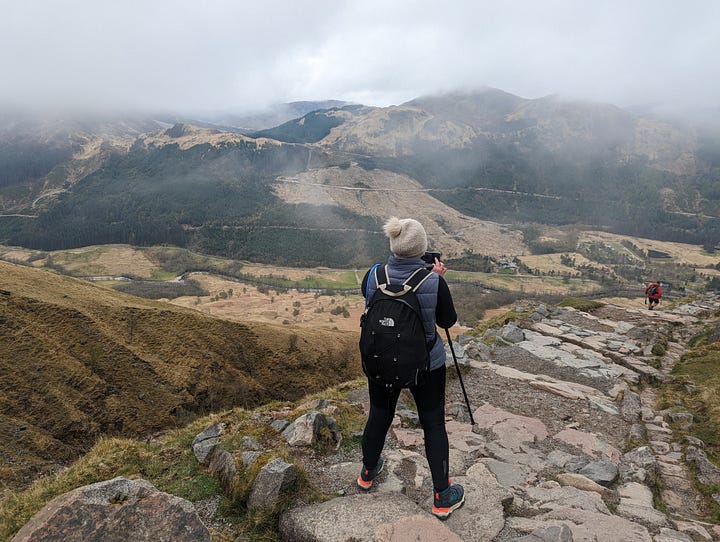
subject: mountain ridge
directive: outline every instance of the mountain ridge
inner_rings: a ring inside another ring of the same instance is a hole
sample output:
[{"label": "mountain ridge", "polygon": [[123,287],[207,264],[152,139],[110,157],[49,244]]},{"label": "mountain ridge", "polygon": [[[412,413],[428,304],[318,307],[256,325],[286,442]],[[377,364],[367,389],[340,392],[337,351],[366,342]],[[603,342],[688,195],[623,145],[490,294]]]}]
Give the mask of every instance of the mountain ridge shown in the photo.
[{"label": "mountain ridge", "polygon": [[[713,246],[720,242],[720,199],[716,197],[720,159],[720,140],[687,127],[635,116],[612,105],[562,101],[553,96],[529,101],[492,88],[480,92],[422,98],[382,109],[351,104],[313,111],[282,125],[250,135],[180,124],[138,134],[130,124],[116,132],[115,139],[76,146],[71,162],[53,152],[37,153],[40,169],[27,162],[23,179],[22,160],[14,159],[15,176],[0,182],[0,242],[46,249],[104,243],[173,244],[233,258],[304,265],[364,265],[380,257],[378,235],[388,210],[312,201],[292,205],[272,193],[280,177],[308,177],[321,170],[327,176],[358,168],[374,179],[408,177],[424,188],[431,197],[469,218],[519,231],[527,224],[586,225],[622,234]],[[343,251],[342,227],[356,232],[349,241],[363,248],[357,252]],[[0,140],[0,157],[14,155],[8,134]],[[336,246],[335,253],[319,254],[315,246]],[[414,206],[406,204],[397,211],[411,216]],[[39,180],[34,171],[49,172]],[[53,232],[68,231],[62,240]],[[443,234],[450,245],[451,231]],[[283,240],[272,230],[285,232]]]}]

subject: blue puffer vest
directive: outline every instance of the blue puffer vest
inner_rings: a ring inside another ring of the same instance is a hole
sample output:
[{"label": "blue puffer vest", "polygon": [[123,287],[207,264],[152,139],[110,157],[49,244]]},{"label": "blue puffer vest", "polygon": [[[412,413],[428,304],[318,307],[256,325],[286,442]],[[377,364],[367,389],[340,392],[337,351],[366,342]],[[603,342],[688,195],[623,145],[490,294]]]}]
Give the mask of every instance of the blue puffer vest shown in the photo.
[{"label": "blue puffer vest", "polygon": [[[421,309],[421,316],[425,330],[426,340],[430,342],[436,340],[430,352],[430,371],[439,368],[445,364],[446,356],[443,342],[440,336],[436,331],[436,322],[435,317],[439,276],[433,273],[421,284],[416,293]],[[392,255],[387,262],[386,267],[391,283],[396,284],[401,284],[417,269],[427,264],[420,258],[399,258]],[[378,286],[373,273],[368,279],[366,290],[366,299],[370,300]]]}]

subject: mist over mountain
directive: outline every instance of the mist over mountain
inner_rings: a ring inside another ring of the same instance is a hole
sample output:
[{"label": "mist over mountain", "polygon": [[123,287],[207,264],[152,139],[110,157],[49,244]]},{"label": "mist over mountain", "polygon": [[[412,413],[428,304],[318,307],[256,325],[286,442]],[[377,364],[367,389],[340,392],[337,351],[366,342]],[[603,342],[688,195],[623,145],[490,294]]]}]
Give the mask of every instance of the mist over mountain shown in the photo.
[{"label": "mist over mountain", "polygon": [[[380,226],[389,214],[419,216],[426,222],[431,242],[450,255],[524,253],[520,232],[526,224],[580,225],[638,236],[714,246],[720,239],[720,138],[716,129],[639,115],[609,104],[569,101],[554,96],[531,100],[487,87],[477,92],[421,97],[398,106],[372,107],[331,102],[289,104],[276,108],[270,117],[205,119],[169,125],[168,118],[51,117],[1,116],[0,134],[0,242],[48,250],[103,243],[172,244],[229,257],[298,265],[363,265],[382,256],[386,249]],[[300,115],[273,127],[241,134],[237,129],[295,113]]]}]

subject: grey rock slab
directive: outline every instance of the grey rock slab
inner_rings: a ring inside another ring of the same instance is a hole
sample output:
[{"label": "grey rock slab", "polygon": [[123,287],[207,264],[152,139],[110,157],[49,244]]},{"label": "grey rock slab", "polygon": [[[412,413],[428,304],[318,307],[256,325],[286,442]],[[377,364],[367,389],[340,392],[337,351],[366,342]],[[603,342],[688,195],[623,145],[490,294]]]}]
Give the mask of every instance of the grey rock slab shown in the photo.
[{"label": "grey rock slab", "polygon": [[634,422],[640,420],[641,408],[640,395],[630,390],[625,390],[620,404],[620,414],[623,419],[629,422]]},{"label": "grey rock slab", "polygon": [[533,477],[531,470],[527,467],[520,465],[508,463],[492,459],[482,459],[481,461],[495,477],[500,485],[508,489],[521,488],[528,484],[529,478],[531,482]]},{"label": "grey rock slab", "polygon": [[675,526],[678,531],[688,534],[694,540],[712,541],[712,536],[704,526],[698,522],[675,520]]},{"label": "grey rock slab", "polygon": [[[433,517],[429,517],[426,515],[416,515],[405,517],[391,523],[385,523],[378,526],[375,531],[374,542],[435,542],[439,541],[450,542],[462,542],[468,538],[462,538],[454,533],[443,523]],[[357,540],[353,538],[348,540]]]},{"label": "grey rock slab", "polygon": [[539,451],[531,448],[526,448],[522,446],[516,449],[503,447],[502,442],[492,442],[486,446],[487,453],[494,458],[509,464],[515,465],[526,466],[535,471],[540,471],[547,467],[547,461],[544,459]]},{"label": "grey rock slab", "polygon": [[548,429],[540,419],[510,413],[487,403],[474,411],[474,418],[479,429],[490,429],[501,442],[504,447],[511,449],[519,449],[522,443],[529,442],[540,442],[548,437]]},{"label": "grey rock slab", "polygon": [[693,446],[688,446],[685,453],[687,462],[694,462],[698,472],[696,477],[701,484],[716,484],[720,483],[720,469],[710,462],[705,452],[704,451]]},{"label": "grey rock slab", "polygon": [[620,462],[621,456],[621,452],[596,434],[572,429],[564,429],[555,435],[553,438],[577,447],[590,456],[598,458],[604,458],[616,464]]},{"label": "grey rock slab", "polygon": [[602,514],[610,514],[609,510],[599,494],[591,491],[585,491],[569,486],[547,488],[541,487],[527,487],[526,493],[529,500],[533,502],[535,507],[541,509],[553,509],[576,508]]},{"label": "grey rock slab", "polygon": [[218,423],[207,428],[197,435],[194,439],[191,446],[194,454],[196,458],[201,465],[207,466],[210,461],[210,457],[213,451],[220,441],[219,437],[225,432],[226,427],[226,423]]},{"label": "grey rock slab", "polygon": [[608,461],[591,461],[580,470],[579,474],[583,475],[601,485],[608,487],[617,480],[619,473],[618,467],[614,464]]},{"label": "grey rock slab", "polygon": [[591,405],[601,410],[606,413],[613,415],[619,415],[620,411],[610,399],[602,397],[591,396],[587,398]]},{"label": "grey rock slab", "polygon": [[654,542],[694,542],[692,538],[688,534],[667,528],[663,528],[654,538]]},{"label": "grey rock slab", "polygon": [[[452,514],[445,522],[450,529],[465,540],[472,540],[480,542],[490,542],[498,535],[505,525],[505,510],[510,506],[514,497],[513,493],[499,484],[493,474],[482,463],[478,463],[469,468],[466,476],[454,478],[453,483],[460,483],[465,488],[465,503],[463,507]],[[427,505],[432,505],[429,499]]]},{"label": "grey rock slab", "polygon": [[263,454],[258,451],[246,451],[241,453],[241,460],[245,469],[249,467]]},{"label": "grey rock slab", "polygon": [[653,508],[653,495],[651,489],[642,484],[634,482],[628,482],[617,489],[620,500],[617,510],[617,514],[635,522],[639,522],[647,526],[655,528],[667,526],[668,522],[667,517],[663,513]]},{"label": "grey rock slab", "polygon": [[433,519],[431,515],[405,496],[397,493],[383,493],[371,492],[366,494],[358,494],[345,497],[338,497],[324,502],[296,507],[285,512],[280,516],[279,529],[283,541],[292,542],[346,542],[350,540],[357,542],[374,542],[376,529],[382,525],[394,523],[399,518],[420,515]]},{"label": "grey rock slab", "polygon": [[523,329],[516,324],[512,323],[508,323],[501,329],[500,336],[504,339],[512,343],[518,343],[525,340],[525,335]]},{"label": "grey rock slab", "polygon": [[683,479],[687,478],[687,471],[683,466],[678,464],[659,461],[658,465],[660,472],[663,476],[679,478]]},{"label": "grey rock slab", "polygon": [[659,467],[658,462],[651,448],[647,446],[642,446],[624,453],[619,467],[620,477],[623,481],[637,480],[641,482],[644,481],[648,474],[654,475],[659,472]]},{"label": "grey rock slab", "polygon": [[547,461],[550,465],[561,468],[565,467],[568,462],[576,457],[573,455],[568,453],[561,450],[552,450],[547,457]]},{"label": "grey rock slab", "polygon": [[653,451],[657,454],[663,455],[669,453],[671,448],[669,443],[662,441],[650,441],[649,444]]},{"label": "grey rock slab", "polygon": [[276,420],[271,423],[271,427],[277,431],[277,432],[281,432],[290,425],[289,421],[285,419],[280,419]]},{"label": "grey rock slab", "polygon": [[537,516],[535,519],[542,521],[562,521],[571,529],[573,536],[573,542],[652,542],[652,537],[646,527],[621,517],[577,508],[559,508]]},{"label": "grey rock slab", "polygon": [[663,527],[668,525],[668,519],[664,514],[653,508],[628,504],[621,502],[618,506],[616,511],[617,515],[621,516],[633,522],[642,524],[651,528]]},{"label": "grey rock slab", "polygon": [[562,524],[563,525],[552,525],[544,527],[540,527],[536,529],[531,533],[523,537],[516,539],[515,542],[573,542],[572,530],[566,525]]},{"label": "grey rock slab", "polygon": [[254,482],[248,501],[248,508],[252,510],[257,509],[266,508],[271,509],[275,508],[283,494],[292,487],[297,477],[297,470],[294,464],[290,464],[279,458],[272,461],[263,467],[258,474]]}]

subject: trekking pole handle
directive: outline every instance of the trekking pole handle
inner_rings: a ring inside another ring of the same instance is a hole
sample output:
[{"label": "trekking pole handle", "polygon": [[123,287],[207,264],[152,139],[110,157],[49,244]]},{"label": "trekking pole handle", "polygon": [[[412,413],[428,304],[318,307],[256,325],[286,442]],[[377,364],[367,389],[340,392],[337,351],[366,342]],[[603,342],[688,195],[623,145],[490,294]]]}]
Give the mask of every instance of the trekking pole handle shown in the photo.
[{"label": "trekking pole handle", "polygon": [[473,426],[475,425],[472,410],[469,401],[462,378],[460,371],[459,365],[457,359],[454,349],[452,340],[448,328],[445,328],[446,335],[458,376],[465,401],[467,406],[470,419]]}]

